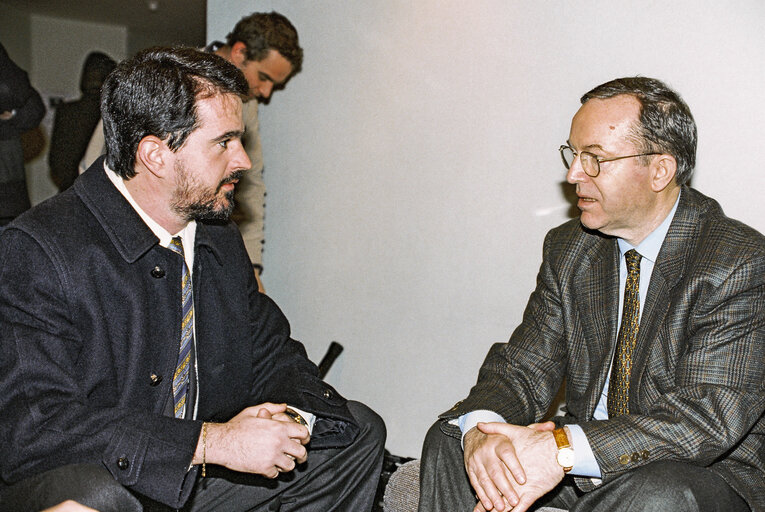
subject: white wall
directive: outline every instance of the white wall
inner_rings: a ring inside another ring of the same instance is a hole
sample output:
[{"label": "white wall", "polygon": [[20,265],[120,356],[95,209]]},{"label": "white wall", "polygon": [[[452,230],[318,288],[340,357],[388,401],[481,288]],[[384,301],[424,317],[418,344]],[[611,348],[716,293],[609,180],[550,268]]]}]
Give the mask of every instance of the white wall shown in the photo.
[{"label": "white wall", "polygon": [[565,141],[580,96],[592,87],[617,76],[640,74],[664,79],[684,96],[699,123],[699,159],[694,186],[719,200],[729,214],[765,231],[765,207],[759,197],[765,186],[761,165],[765,116],[765,4],[760,0],[731,2],[598,0],[571,2],[419,0],[285,1],[208,0],[208,40],[223,38],[241,16],[253,10],[279,10],[297,26],[305,53],[304,69],[260,111],[268,196],[264,285],[292,321],[293,331],[317,362],[333,339],[347,348],[327,377],[344,395],[365,401],[387,419],[390,448],[395,454],[418,456],[424,434],[437,415],[467,394],[490,343],[505,340],[519,320],[535,280],[544,232],[567,219],[569,204],[563,194],[564,171],[556,149]]}]

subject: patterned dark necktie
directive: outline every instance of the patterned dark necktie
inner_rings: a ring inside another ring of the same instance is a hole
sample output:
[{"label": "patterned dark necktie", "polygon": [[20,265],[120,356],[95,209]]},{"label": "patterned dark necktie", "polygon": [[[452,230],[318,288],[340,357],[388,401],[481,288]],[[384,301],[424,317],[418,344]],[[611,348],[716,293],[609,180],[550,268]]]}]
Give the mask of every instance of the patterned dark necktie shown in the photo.
[{"label": "patterned dark necktie", "polygon": [[174,237],[168,247],[183,258],[182,293],[182,315],[180,348],[175,372],[173,378],[174,417],[183,419],[184,415],[189,386],[189,376],[190,356],[193,334],[193,301],[191,276],[185,260],[181,237]]},{"label": "patterned dark necktie", "polygon": [[626,252],[627,275],[623,303],[622,320],[618,335],[614,360],[612,365],[607,402],[608,417],[613,417],[623,414],[629,414],[629,382],[632,363],[632,357],[636,343],[639,326],[640,309],[639,294],[639,284],[641,255],[633,249]]}]

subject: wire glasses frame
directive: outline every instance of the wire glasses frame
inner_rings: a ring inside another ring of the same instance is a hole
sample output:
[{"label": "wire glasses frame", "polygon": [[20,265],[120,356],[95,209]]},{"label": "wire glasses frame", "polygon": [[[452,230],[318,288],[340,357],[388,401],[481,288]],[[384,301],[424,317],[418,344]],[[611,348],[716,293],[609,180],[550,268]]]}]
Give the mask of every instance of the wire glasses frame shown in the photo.
[{"label": "wire glasses frame", "polygon": [[579,155],[581,164],[584,171],[587,175],[594,178],[598,176],[600,172],[600,163],[620,160],[629,158],[656,155],[661,154],[656,152],[645,153],[622,156],[610,158],[604,158],[587,151],[582,151],[578,153],[572,148],[567,145],[561,145],[559,151],[565,168],[569,170],[577,155]]}]

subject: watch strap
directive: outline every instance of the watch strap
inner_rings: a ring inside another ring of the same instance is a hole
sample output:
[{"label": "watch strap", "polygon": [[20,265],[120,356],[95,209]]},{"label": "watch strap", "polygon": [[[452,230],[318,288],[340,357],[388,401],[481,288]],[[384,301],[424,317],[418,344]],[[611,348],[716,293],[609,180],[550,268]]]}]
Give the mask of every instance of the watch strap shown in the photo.
[{"label": "watch strap", "polygon": [[553,430],[554,438],[558,449],[566,448],[570,448],[570,443],[566,434],[564,428],[557,428]]}]

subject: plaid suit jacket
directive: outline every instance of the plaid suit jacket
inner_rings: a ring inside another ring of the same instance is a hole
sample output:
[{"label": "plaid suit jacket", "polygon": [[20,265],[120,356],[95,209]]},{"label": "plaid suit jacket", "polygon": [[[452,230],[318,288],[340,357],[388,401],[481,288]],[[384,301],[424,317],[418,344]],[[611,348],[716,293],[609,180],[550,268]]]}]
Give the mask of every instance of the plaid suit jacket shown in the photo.
[{"label": "plaid suit jacket", "polygon": [[[577,218],[550,231],[545,239],[541,269],[521,323],[508,342],[493,345],[480,370],[478,380],[468,397],[440,416],[446,421],[476,409],[490,409],[503,416],[509,423],[526,424],[541,420],[562,384],[566,382],[566,415],[556,421],[582,425],[606,481],[637,467],[657,460],[677,460],[711,468],[723,477],[756,511],[765,509],[765,237],[748,226],[726,217],[717,202],[692,189],[683,187],[680,202],[656,262],[642,314],[630,381],[630,414],[605,421],[591,420],[605,383],[613,356],[618,328],[619,252],[616,239],[583,228]],[[590,479],[575,478],[584,491],[594,488]],[[459,435],[458,430],[444,422],[442,428],[448,434]]]}]

